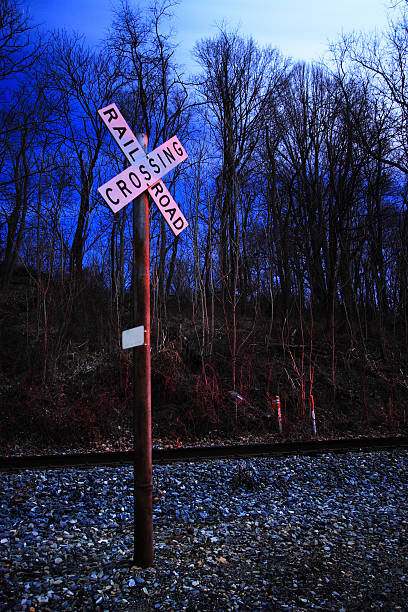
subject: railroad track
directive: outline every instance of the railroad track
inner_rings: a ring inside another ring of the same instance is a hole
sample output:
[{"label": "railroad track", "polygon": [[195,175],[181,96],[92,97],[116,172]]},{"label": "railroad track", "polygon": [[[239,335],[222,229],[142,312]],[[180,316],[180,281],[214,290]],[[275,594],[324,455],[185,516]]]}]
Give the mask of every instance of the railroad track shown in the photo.
[{"label": "railroad track", "polygon": [[[384,450],[408,449],[408,436],[383,438],[364,438],[341,440],[327,440],[275,443],[263,443],[214,446],[153,449],[152,454],[153,462],[162,464],[180,461],[200,461],[212,459],[243,459],[251,457],[274,457],[294,455],[312,455],[328,453],[361,452]],[[119,452],[99,452],[72,454],[64,454],[29,456],[6,456],[0,457],[0,470],[43,469],[58,467],[82,467],[128,465],[133,464],[134,456],[133,451],[121,451]]]}]

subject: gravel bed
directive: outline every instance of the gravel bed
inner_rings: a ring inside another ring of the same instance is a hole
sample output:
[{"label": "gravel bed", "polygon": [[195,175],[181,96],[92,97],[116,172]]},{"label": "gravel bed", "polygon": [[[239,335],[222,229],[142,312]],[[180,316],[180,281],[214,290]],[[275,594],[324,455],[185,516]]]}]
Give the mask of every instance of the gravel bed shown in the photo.
[{"label": "gravel bed", "polygon": [[201,463],[180,463],[154,467],[154,506],[155,566],[144,571],[128,563],[133,551],[132,498],[132,468],[57,469],[0,474],[0,610],[88,611],[192,610],[203,611],[246,610],[335,610],[341,612],[353,610],[408,610],[408,546],[407,451],[395,451],[235,461],[217,460]]}]

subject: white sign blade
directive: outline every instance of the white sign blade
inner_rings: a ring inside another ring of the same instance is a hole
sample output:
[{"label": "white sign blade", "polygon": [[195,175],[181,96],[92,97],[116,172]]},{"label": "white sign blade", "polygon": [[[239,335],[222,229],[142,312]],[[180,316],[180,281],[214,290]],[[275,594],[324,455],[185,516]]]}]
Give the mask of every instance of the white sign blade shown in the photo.
[{"label": "white sign blade", "polygon": [[126,349],[144,345],[144,326],[139,326],[134,328],[129,329],[122,332],[122,348]]},{"label": "white sign blade", "polygon": [[103,108],[98,110],[99,115],[112,135],[126,157],[132,164],[139,158],[145,155],[143,149],[117,107],[116,104],[113,103]]},{"label": "white sign blade", "polygon": [[187,154],[179,142],[177,137],[175,136],[166,142],[147,155],[137,160],[138,161],[102,186],[97,189],[114,213],[118,211],[139,195],[149,187],[153,186],[159,179],[188,157]]},{"label": "white sign blade", "polygon": [[153,186],[149,188],[149,193],[174,234],[177,237],[188,225],[188,223],[175,201],[161,180]]}]

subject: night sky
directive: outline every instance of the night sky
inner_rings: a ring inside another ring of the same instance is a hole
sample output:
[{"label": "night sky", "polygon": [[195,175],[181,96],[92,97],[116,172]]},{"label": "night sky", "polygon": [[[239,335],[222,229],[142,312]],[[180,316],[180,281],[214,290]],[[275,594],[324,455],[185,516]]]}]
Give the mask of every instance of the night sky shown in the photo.
[{"label": "night sky", "polygon": [[[270,44],[280,49],[285,56],[289,56],[296,60],[319,60],[326,50],[328,41],[333,41],[343,32],[379,29],[383,30],[387,23],[387,10],[392,0],[315,0],[236,0],[182,0],[174,10],[175,17],[174,24],[179,42],[178,61],[188,66],[188,70],[195,70],[191,57],[191,51],[196,41],[216,34],[216,26],[223,21],[239,29],[241,33],[252,36],[261,45]],[[29,0],[30,11],[35,21],[43,24],[45,28],[62,28],[73,29],[85,34],[90,43],[97,43],[107,32],[112,16],[112,8],[118,4],[115,0]],[[148,6],[148,0],[129,0],[132,6]]]}]

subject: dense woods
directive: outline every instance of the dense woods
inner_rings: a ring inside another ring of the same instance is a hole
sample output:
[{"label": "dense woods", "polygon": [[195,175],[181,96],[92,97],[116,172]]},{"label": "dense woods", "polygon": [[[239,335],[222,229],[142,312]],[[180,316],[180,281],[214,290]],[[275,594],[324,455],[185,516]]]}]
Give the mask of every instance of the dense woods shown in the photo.
[{"label": "dense woods", "polygon": [[[349,35],[332,44],[326,64],[294,63],[273,47],[264,48],[223,25],[214,37],[196,42],[196,74],[190,77],[175,63],[175,40],[171,28],[171,2],[154,2],[143,12],[133,3],[117,4],[109,36],[96,48],[89,48],[80,36],[65,31],[45,32],[34,26],[20,0],[3,0],[0,4],[0,261],[0,379],[3,443],[36,438],[43,444],[75,444],[124,439],[132,393],[130,355],[120,349],[120,332],[128,327],[132,268],[132,204],[114,215],[99,195],[96,188],[129,165],[97,115],[97,110],[115,101],[135,133],[147,133],[150,151],[176,133],[190,157],[164,179],[189,222],[189,228],[175,239],[152,201],[151,208],[152,379],[154,436],[183,440],[244,434],[296,437],[357,435],[406,431],[408,400],[408,303],[407,124],[408,2],[400,3],[391,12],[390,28],[380,36]],[[282,404],[279,419],[273,399],[278,395]]]}]

